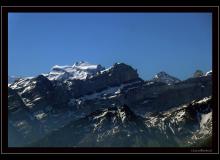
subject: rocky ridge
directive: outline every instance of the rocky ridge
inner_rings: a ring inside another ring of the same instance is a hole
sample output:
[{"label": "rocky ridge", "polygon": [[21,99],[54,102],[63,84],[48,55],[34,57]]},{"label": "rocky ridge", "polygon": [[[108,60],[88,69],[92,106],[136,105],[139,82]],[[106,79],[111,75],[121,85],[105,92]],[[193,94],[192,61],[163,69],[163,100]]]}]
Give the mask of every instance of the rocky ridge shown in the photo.
[{"label": "rocky ridge", "polygon": [[[134,128],[133,124],[140,125],[141,129],[126,132],[126,135],[132,135],[137,132],[140,137],[134,136],[140,143],[145,136],[154,136],[148,131],[155,127],[149,121],[155,121],[148,116],[154,114],[159,115],[172,109],[178,106],[183,106],[194,101],[199,101],[206,97],[210,97],[212,93],[212,77],[211,72],[203,76],[195,77],[182,81],[163,72],[153,79],[148,81],[142,80],[138,75],[137,71],[127,64],[121,63],[116,63],[111,67],[106,69],[100,65],[92,65],[87,62],[80,62],[70,66],[60,67],[56,66],[52,68],[51,72],[31,78],[21,78],[8,86],[9,133],[9,146],[26,146],[43,139],[49,135],[53,135],[57,132],[62,131],[63,128],[68,128],[72,123],[81,122],[78,124],[82,127],[85,120],[87,124],[100,120],[100,117],[93,121],[89,120],[100,115],[104,114],[112,119],[119,124],[128,123],[127,128]],[[90,144],[97,145],[117,146],[117,144],[113,144],[109,142],[104,142],[110,137],[103,138],[103,144],[97,142],[98,137],[103,137],[102,134],[108,134],[105,132],[99,132],[99,129],[95,129],[97,137],[89,136],[88,141],[76,142],[70,146],[85,146]],[[101,128],[109,127],[109,132],[113,133],[114,128],[111,120],[105,124],[103,119],[103,125]],[[187,140],[182,141],[178,143],[172,141],[171,145],[185,145]],[[168,141],[163,144],[158,144],[159,146],[168,145]],[[158,118],[158,124],[162,124],[161,118]],[[158,137],[165,134],[158,131]],[[144,145],[150,145],[152,142],[144,142]],[[82,128],[81,135],[86,136]],[[131,137],[127,136],[123,141],[126,141]],[[77,131],[75,130],[70,134],[75,135]],[[132,116],[123,117],[124,114],[128,114]],[[112,140],[118,141],[113,135]],[[139,131],[145,128],[143,134]],[[86,129],[89,131],[94,130],[94,128]],[[130,146],[133,143],[124,143]],[[133,122],[134,118],[138,121]],[[66,143],[64,139],[63,146]],[[169,116],[167,116],[170,122]],[[124,134],[120,135],[119,138]],[[126,118],[131,117],[131,119]]]}]

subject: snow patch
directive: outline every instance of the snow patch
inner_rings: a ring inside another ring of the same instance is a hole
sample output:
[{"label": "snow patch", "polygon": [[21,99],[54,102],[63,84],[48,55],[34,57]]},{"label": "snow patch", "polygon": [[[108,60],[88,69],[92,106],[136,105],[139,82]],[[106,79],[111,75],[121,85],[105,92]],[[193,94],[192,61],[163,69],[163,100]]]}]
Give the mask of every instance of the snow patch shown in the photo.
[{"label": "snow patch", "polygon": [[177,122],[179,122],[183,120],[183,116],[185,115],[185,111],[183,110],[181,110],[181,111],[177,113],[176,118]]},{"label": "snow patch", "polygon": [[39,113],[35,115],[35,117],[37,120],[41,120],[46,117],[46,114],[44,113]]},{"label": "snow patch", "polygon": [[210,97],[206,97],[201,100],[200,100],[196,102],[195,103],[199,104],[204,103],[211,99],[211,95]]},{"label": "snow patch", "polygon": [[205,76],[212,75],[212,70],[211,70],[207,72],[206,72]]},{"label": "snow patch", "polygon": [[145,100],[141,103],[144,104],[145,104],[149,102],[149,100]]},{"label": "snow patch", "polygon": [[113,67],[112,65],[111,67],[110,67],[106,69],[101,71],[100,73],[102,74],[110,71]]},{"label": "snow patch", "polygon": [[117,95],[114,95],[109,97],[107,98],[110,99],[117,97]]},{"label": "snow patch", "polygon": [[201,114],[201,118],[200,125],[202,128],[204,127],[206,123],[212,119],[212,112],[207,113],[209,114]]},{"label": "snow patch", "polygon": [[125,111],[124,113],[120,108],[118,110],[120,118],[121,118],[121,119],[123,123],[126,117]]},{"label": "snow patch", "polygon": [[32,102],[35,102],[40,100],[41,99],[43,98],[41,97],[37,97],[39,98],[35,98]]},{"label": "snow patch", "polygon": [[170,124],[169,122],[169,127],[173,134],[175,135],[175,133],[173,129]]},{"label": "snow patch", "polygon": [[25,94],[24,93],[29,91],[33,89],[34,87],[35,89],[35,85],[30,86],[32,85],[30,85],[26,87],[25,88],[22,92],[18,92],[21,94]]},{"label": "snow patch", "polygon": [[96,116],[92,119],[98,119],[105,116],[108,112],[109,111],[106,111],[104,112],[100,115],[98,116]]},{"label": "snow patch", "polygon": [[113,87],[108,88],[100,92],[95,93],[88,95],[83,96],[78,99],[85,101],[86,100],[100,99],[108,95],[109,97],[107,98],[113,98],[117,97],[118,93],[119,95],[120,93],[123,88],[124,87],[134,84],[139,82],[140,81],[136,82],[135,82],[123,84],[119,86]]}]

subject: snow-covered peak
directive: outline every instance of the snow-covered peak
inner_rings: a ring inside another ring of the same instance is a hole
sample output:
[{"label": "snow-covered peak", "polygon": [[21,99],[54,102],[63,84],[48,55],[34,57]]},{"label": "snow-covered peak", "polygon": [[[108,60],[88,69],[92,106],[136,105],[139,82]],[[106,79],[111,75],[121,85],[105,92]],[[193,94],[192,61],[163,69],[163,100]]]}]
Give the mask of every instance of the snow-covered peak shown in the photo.
[{"label": "snow-covered peak", "polygon": [[212,70],[211,70],[207,72],[206,72],[205,76],[213,75],[212,74]]},{"label": "snow-covered peak", "polygon": [[11,84],[13,83],[18,79],[22,77],[14,76],[8,76],[8,84]]},{"label": "snow-covered peak", "polygon": [[[73,63],[75,64],[71,67],[77,68],[83,70],[92,70],[100,68],[100,65],[92,64],[89,63],[84,61],[80,61],[80,62]],[[103,69],[105,68],[103,67],[102,67]]]},{"label": "snow-covered peak", "polygon": [[80,62],[76,62],[72,65],[75,66],[83,66],[92,65],[88,62],[86,61],[78,61]]},{"label": "snow-covered peak", "polygon": [[100,65],[92,64],[89,63],[84,61],[80,61],[73,64],[72,66],[68,65],[62,66],[56,65],[52,67],[51,71],[47,74],[46,75],[44,74],[49,80],[58,80],[75,79],[85,79],[91,77],[101,71],[105,69],[105,68]]},{"label": "snow-covered peak", "polygon": [[162,82],[168,84],[169,85],[180,82],[180,80],[170,75],[163,71],[160,72],[154,76],[153,80],[158,82]]},{"label": "snow-covered peak", "polygon": [[23,77],[25,78],[20,78],[15,81],[13,82],[15,83],[10,84],[9,87],[13,89],[19,89],[25,87],[29,87],[27,86],[31,83],[31,79],[35,78],[33,77]]}]

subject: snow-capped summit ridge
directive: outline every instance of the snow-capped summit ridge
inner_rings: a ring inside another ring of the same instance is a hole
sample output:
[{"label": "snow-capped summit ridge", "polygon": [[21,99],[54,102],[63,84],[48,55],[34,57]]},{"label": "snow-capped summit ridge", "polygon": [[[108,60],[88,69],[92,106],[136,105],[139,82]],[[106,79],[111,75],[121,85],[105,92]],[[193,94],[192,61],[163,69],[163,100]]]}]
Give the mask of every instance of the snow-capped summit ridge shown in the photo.
[{"label": "snow-capped summit ridge", "polygon": [[72,66],[64,65],[66,66],[54,65],[51,70],[58,69],[64,69],[70,67]]},{"label": "snow-capped summit ridge", "polygon": [[205,76],[212,75],[212,70],[211,70],[207,72],[206,72]]},{"label": "snow-capped summit ridge", "polygon": [[80,79],[82,80],[92,76],[96,74],[96,73],[101,71],[105,69],[105,68],[100,65],[92,64],[88,62],[84,61],[78,61],[80,62],[75,62],[72,66],[68,65],[60,66],[61,65],[56,65],[51,68],[51,71],[45,76],[50,80],[58,80],[75,79]]},{"label": "snow-capped summit ridge", "polygon": [[80,66],[91,65],[89,62],[85,61],[78,61],[74,63],[73,66]]}]

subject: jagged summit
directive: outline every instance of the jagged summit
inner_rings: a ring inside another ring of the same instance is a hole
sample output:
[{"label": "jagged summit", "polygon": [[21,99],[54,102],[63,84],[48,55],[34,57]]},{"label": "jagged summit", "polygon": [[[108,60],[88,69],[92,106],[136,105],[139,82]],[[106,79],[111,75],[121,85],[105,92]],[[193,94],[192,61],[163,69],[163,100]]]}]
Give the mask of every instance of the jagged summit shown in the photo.
[{"label": "jagged summit", "polygon": [[103,74],[109,74],[109,76],[114,75],[116,76],[115,78],[122,73],[126,75],[126,73],[129,74],[128,77],[129,80],[131,75],[132,76],[138,77],[137,70],[135,70],[130,66],[124,63],[114,63],[113,66],[110,67],[106,69],[102,65],[98,64],[92,64],[88,62],[84,61],[78,61],[80,62],[75,62],[72,66],[68,65],[60,66],[61,65],[56,65],[52,67],[50,72],[47,74],[42,74],[50,80],[59,80],[63,81],[68,80],[76,80],[74,79],[81,80],[90,79],[98,75]]},{"label": "jagged summit", "polygon": [[8,76],[8,84],[11,84],[15,82],[16,80],[21,78],[22,77],[14,76]]},{"label": "jagged summit", "polygon": [[176,83],[180,82],[180,80],[179,79],[172,76],[168,74],[164,71],[162,71],[160,72],[154,76],[153,80],[157,82],[162,82],[170,85]]},{"label": "jagged summit", "polygon": [[78,61],[80,62],[75,62],[72,66],[68,65],[62,66],[56,65],[52,67],[51,71],[47,74],[44,75],[50,80],[58,80],[75,79],[80,79],[80,80],[88,78],[95,75],[97,73],[105,69],[103,66],[89,63],[90,62],[82,61]]},{"label": "jagged summit", "polygon": [[[201,112],[198,120],[197,110],[192,110],[199,107],[187,107],[187,104],[193,102],[192,106],[203,104],[212,93],[212,85],[211,76],[195,78],[181,81],[163,71],[154,76],[154,80],[149,81],[145,81],[139,78],[137,71],[129,65],[124,63],[116,63],[106,69],[100,65],[91,64],[82,60],[71,65],[62,66],[55,65],[48,74],[43,74],[30,78],[23,78],[19,79],[12,84],[8,86],[9,135],[9,146],[26,146],[38,141],[40,145],[53,146],[93,146],[152,146],[152,144],[157,144],[165,146],[178,146],[184,144],[186,137],[193,136],[191,131],[197,126],[198,132],[196,131],[195,140],[204,132],[208,133],[202,135],[207,136],[211,135],[211,113],[208,109],[209,103],[200,106],[206,112]],[[191,120],[187,125],[184,120]],[[52,138],[45,141],[41,138]],[[174,141],[178,134],[178,141]],[[176,106],[180,109],[175,110]],[[180,143],[181,138],[184,142]],[[32,146],[39,146],[34,144]],[[153,139],[156,143],[152,142]],[[168,85],[178,83],[174,85]]]},{"label": "jagged summit", "polygon": [[79,61],[75,62],[73,66],[78,66],[82,64],[87,63],[88,65],[88,62],[84,61],[80,61],[78,62]]},{"label": "jagged summit", "polygon": [[[99,66],[102,66],[100,65],[92,64],[88,62],[84,61],[78,61],[80,62],[75,62],[72,67],[74,68],[75,67],[83,70],[90,69],[95,69]],[[104,70],[104,67],[103,68]]]}]

